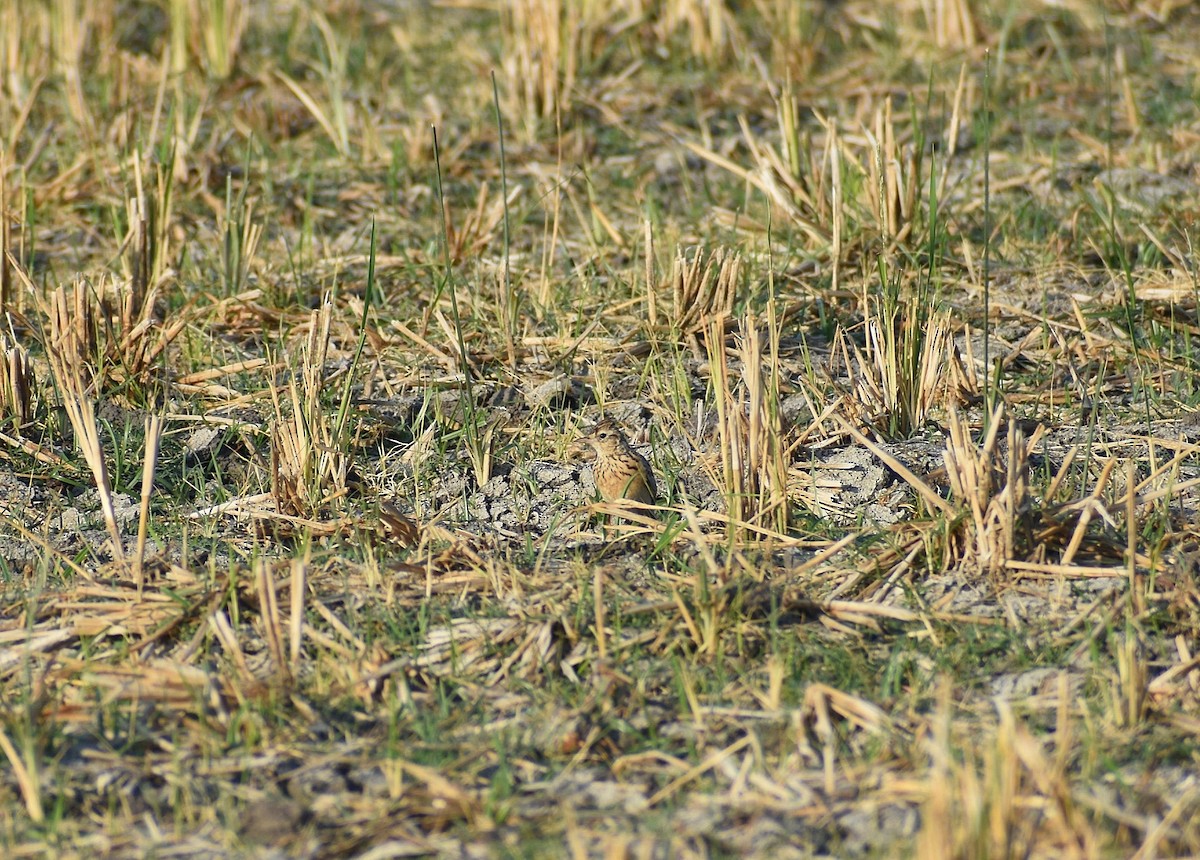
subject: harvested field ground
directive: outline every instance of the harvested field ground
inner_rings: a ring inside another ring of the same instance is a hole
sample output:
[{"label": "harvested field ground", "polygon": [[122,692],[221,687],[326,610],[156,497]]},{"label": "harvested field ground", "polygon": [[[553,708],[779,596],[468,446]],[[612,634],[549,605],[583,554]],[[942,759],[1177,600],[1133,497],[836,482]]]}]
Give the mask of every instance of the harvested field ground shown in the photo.
[{"label": "harvested field ground", "polygon": [[[386,0],[0,0],[0,856],[11,857],[1167,858],[1200,855],[1200,355],[1191,350],[1200,332],[1200,8],[1171,0],[1080,2],[733,0]],[[655,507],[601,501],[577,442],[608,415],[656,472]]]}]

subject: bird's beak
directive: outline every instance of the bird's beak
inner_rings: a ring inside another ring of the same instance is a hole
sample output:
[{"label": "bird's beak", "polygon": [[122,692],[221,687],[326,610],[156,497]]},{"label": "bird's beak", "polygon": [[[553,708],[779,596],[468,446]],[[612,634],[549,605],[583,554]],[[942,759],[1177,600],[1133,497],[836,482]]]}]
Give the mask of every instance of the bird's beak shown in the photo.
[{"label": "bird's beak", "polygon": [[581,439],[571,443],[566,452],[568,457],[574,460],[591,461],[595,459],[597,454],[593,446],[587,440]]}]

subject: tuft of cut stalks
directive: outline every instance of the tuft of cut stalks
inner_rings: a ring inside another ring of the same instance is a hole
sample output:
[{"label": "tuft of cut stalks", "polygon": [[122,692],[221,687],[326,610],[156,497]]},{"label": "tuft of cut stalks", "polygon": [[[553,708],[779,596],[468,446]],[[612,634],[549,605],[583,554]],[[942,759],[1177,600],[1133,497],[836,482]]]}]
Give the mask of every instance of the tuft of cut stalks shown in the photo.
[{"label": "tuft of cut stalks", "polygon": [[718,248],[710,253],[699,249],[689,258],[682,249],[678,250],[672,266],[669,282],[672,288],[672,337],[678,342],[686,343],[698,358],[704,355],[701,343],[715,323],[720,329],[723,340],[725,324],[732,316],[742,276],[742,259],[739,252],[725,248]]},{"label": "tuft of cut stalks", "polygon": [[244,186],[238,194],[234,194],[231,181],[226,182],[226,203],[221,226],[223,241],[221,257],[222,274],[227,296],[241,294],[248,286],[250,272],[264,228],[253,219],[255,200],[248,197]]},{"label": "tuft of cut stalks", "polygon": [[285,408],[276,389],[271,389],[274,414],[270,429],[271,467],[271,492],[280,514],[310,517],[345,491],[350,461],[338,431],[338,423],[328,415],[322,402],[322,393],[327,388],[326,370],[333,310],[332,304],[327,300],[310,317],[308,334],[292,364],[290,381],[287,386],[288,401]]},{"label": "tuft of cut stalks", "polygon": [[77,279],[72,289],[60,287],[51,294],[49,304],[45,311],[50,322],[51,342],[47,351],[57,353],[66,367],[78,367],[89,383],[97,377],[97,355],[100,332],[98,320],[100,310],[93,294],[84,279]]},{"label": "tuft of cut stalks", "polygon": [[524,118],[524,131],[528,139],[535,139],[539,122],[569,110],[580,63],[580,56],[594,30],[591,22],[584,20],[585,12],[597,8],[592,5],[553,0],[515,0],[507,6],[503,18],[508,40],[504,63],[511,94],[508,115]]},{"label": "tuft of cut stalks", "polygon": [[[1008,702],[997,699],[998,725],[974,727],[964,736],[953,720],[950,684],[942,682],[937,711],[927,743],[931,761],[926,798],[921,815],[922,826],[916,841],[917,858],[1023,857],[1042,854],[1065,858],[1089,858],[1099,856],[1095,836],[1073,793],[1065,755],[1051,755],[1025,725],[1019,722]],[[1073,732],[1066,703],[1058,709],[1058,730],[1047,735],[1064,745]],[[1069,686],[1063,680],[1058,686],[1059,700],[1066,700]]]},{"label": "tuft of cut stalks", "polygon": [[955,50],[965,50],[975,47],[980,41],[980,29],[968,0],[921,0],[921,7],[930,36],[937,47]]},{"label": "tuft of cut stalks", "polygon": [[786,534],[790,516],[787,488],[788,465],[779,405],[779,377],[776,326],[769,318],[765,335],[753,313],[748,313],[741,321],[736,343],[736,354],[742,365],[740,381],[731,375],[726,354],[723,320],[711,320],[707,343],[717,410],[717,439],[720,451],[720,472],[715,481],[724,494],[728,510],[728,528],[730,541],[761,538],[766,534]]},{"label": "tuft of cut stalks", "polygon": [[1123,632],[1113,635],[1110,645],[1115,666],[1105,671],[1109,676],[1107,714],[1113,725],[1123,729],[1135,729],[1145,725],[1151,711],[1149,688],[1152,669],[1146,652],[1144,634],[1135,623],[1127,623]]},{"label": "tuft of cut stalks", "polygon": [[133,159],[135,195],[127,200],[126,207],[129,231],[122,241],[122,247],[126,249],[121,260],[124,274],[130,284],[127,308],[122,308],[123,329],[129,330],[135,318],[145,317],[148,303],[152,309],[155,293],[171,272],[168,264],[171,254],[171,235],[174,183],[171,168],[160,164],[154,167],[154,196],[150,199],[146,190],[142,164],[143,158],[139,155]]},{"label": "tuft of cut stalks", "polygon": [[724,0],[667,0],[657,5],[659,14],[654,30],[660,45],[667,47],[675,35],[681,31],[687,34],[690,56],[703,60],[711,65],[726,59],[740,40],[740,34],[733,16]]},{"label": "tuft of cut stalks", "polygon": [[742,138],[749,153],[750,164],[740,164],[700,143],[684,141],[693,152],[758,189],[806,235],[811,249],[831,253],[836,267],[842,260],[862,253],[874,245],[889,250],[921,241],[929,214],[921,191],[925,180],[920,142],[901,143],[921,133],[895,118],[890,97],[875,110],[872,125],[861,134],[843,133],[835,119],[813,112],[825,133],[805,132],[801,122],[801,101],[789,80],[774,98],[781,142],[778,147],[765,140],[744,118],[740,122]]},{"label": "tuft of cut stalks", "polygon": [[[507,115],[522,118],[527,139],[536,139],[540,122],[569,114],[594,69],[615,54],[625,52],[640,53],[655,49],[672,55],[683,53],[713,68],[725,62],[745,41],[727,0],[669,0],[648,4],[640,0],[614,0],[602,3],[573,0],[514,0],[501,6],[505,48],[502,61],[509,86]],[[681,34],[688,40],[680,46]]]},{"label": "tuft of cut stalks", "polygon": [[120,529],[116,518],[108,472],[90,391],[89,380],[93,374],[86,363],[83,342],[86,338],[86,320],[72,320],[67,313],[65,294],[61,288],[55,293],[51,316],[50,341],[47,348],[52,373],[77,444],[81,450],[90,469],[97,489],[103,515],[111,540],[114,559],[123,563],[124,549]]},{"label": "tuft of cut stalks", "polygon": [[856,404],[859,414],[853,416],[892,438],[906,437],[924,425],[934,410],[954,406],[973,385],[954,341],[949,312],[943,311],[929,312],[919,299],[902,299],[895,303],[871,301],[871,308],[879,308],[865,321],[865,344],[859,348],[841,327],[835,337],[834,356],[843,365],[850,380],[848,403]]},{"label": "tuft of cut stalks", "polygon": [[11,421],[14,429],[19,430],[29,423],[32,397],[33,378],[31,372],[28,353],[20,344],[14,343],[10,344],[7,336],[0,333],[0,419]]},{"label": "tuft of cut stalks", "polygon": [[[1015,422],[1003,422],[1002,404],[988,424],[988,432],[979,448],[971,441],[969,428],[956,409],[949,414],[949,435],[943,457],[952,494],[969,513],[959,532],[958,549],[961,563],[993,576],[1001,575],[1010,560],[1024,558],[1033,543],[1030,521],[1031,504],[1029,488],[1029,451],[1041,440],[1041,425],[1028,441]],[[1000,426],[1007,426],[1007,463],[1003,462],[999,446]]]},{"label": "tuft of cut stalks", "polygon": [[152,287],[148,293],[140,293],[142,281],[138,277],[122,280],[103,274],[96,285],[83,277],[77,278],[72,288],[59,287],[51,294],[48,307],[42,308],[50,319],[56,350],[73,365],[77,364],[86,384],[99,392],[107,393],[119,388],[128,399],[142,403],[154,401],[152,385],[157,382],[155,369],[165,350],[188,323],[183,314],[165,327],[155,316],[154,307],[157,291]]},{"label": "tuft of cut stalks", "polygon": [[245,0],[170,0],[169,7],[173,73],[178,75],[185,71],[189,54],[198,58],[209,75],[219,80],[227,79],[234,70],[241,41],[248,25],[248,9]]}]

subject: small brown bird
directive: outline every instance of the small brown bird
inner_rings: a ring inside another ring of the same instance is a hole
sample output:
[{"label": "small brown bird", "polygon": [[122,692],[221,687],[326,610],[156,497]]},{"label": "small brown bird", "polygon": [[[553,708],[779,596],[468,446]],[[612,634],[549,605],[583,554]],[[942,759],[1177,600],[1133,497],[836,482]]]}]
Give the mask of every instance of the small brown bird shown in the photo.
[{"label": "small brown bird", "polygon": [[572,449],[577,452],[591,454],[595,459],[593,470],[595,485],[604,499],[609,502],[625,499],[651,505],[655,503],[657,496],[657,489],[652,469],[646,459],[640,454],[633,450],[616,421],[607,418],[600,421],[589,435],[580,440]]}]

